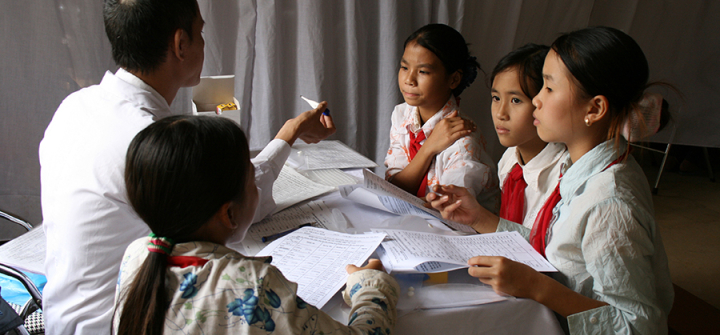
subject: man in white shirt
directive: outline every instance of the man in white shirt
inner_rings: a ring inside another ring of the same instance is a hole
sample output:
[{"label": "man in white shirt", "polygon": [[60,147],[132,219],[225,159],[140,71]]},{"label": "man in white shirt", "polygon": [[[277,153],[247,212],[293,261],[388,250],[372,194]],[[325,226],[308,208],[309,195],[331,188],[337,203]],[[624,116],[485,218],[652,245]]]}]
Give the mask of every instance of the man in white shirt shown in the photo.
[{"label": "man in white shirt", "polygon": [[[47,129],[39,149],[42,191],[41,196],[47,244],[46,271],[48,282],[44,290],[44,313],[47,334],[110,334],[114,292],[121,258],[126,248],[133,240],[148,234],[149,230],[127,203],[123,178],[126,150],[133,137],[146,126],[154,121],[172,114],[169,106],[180,88],[196,85],[199,81],[204,55],[204,42],[201,32],[204,23],[195,0],[107,0],[103,11],[106,31],[112,46],[113,58],[121,68],[114,74],[107,72],[100,84],[85,88],[68,96],[59,107]],[[324,102],[317,108],[287,121],[275,138],[253,161],[256,171],[256,183],[260,192],[260,204],[255,217],[257,222],[273,210],[272,186],[290,152],[290,147],[298,137],[312,144],[336,132],[331,117],[322,114],[326,106]]]}]

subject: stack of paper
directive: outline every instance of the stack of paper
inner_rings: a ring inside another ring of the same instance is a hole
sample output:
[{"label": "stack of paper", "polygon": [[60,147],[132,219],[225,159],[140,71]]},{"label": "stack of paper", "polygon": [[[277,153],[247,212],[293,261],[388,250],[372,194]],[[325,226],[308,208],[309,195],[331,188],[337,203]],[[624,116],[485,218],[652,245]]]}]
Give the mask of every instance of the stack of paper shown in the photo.
[{"label": "stack of paper", "polygon": [[308,170],[329,169],[334,168],[338,169],[347,168],[368,168],[378,166],[375,162],[358,153],[339,141],[331,141],[327,140],[314,144],[295,144],[292,148],[291,153],[287,161],[289,165],[301,171]]},{"label": "stack of paper", "polygon": [[469,267],[467,261],[471,258],[477,256],[501,256],[527,265],[538,271],[545,272],[553,272],[558,271],[543,257],[517,232],[504,232],[463,236],[453,236],[419,232],[384,229],[372,229],[373,232],[387,234],[387,238],[382,244],[382,248],[378,249],[378,254],[386,268],[392,268],[392,272],[418,272],[427,273],[444,272]]},{"label": "stack of paper", "polygon": [[272,215],[253,225],[249,228],[242,243],[244,250],[244,254],[251,256],[256,254],[261,250],[269,244],[262,241],[262,237],[280,233],[297,227],[306,223],[311,223],[313,227],[326,228],[332,225],[333,217],[332,210],[326,206],[323,201],[313,201],[303,205],[292,207]]},{"label": "stack of paper", "polygon": [[380,210],[402,215],[410,214],[439,220],[451,228],[466,233],[476,233],[471,227],[448,220],[443,219],[439,211],[424,207],[425,202],[421,199],[411,194],[388,182],[381,177],[376,175],[368,170],[363,170],[364,184],[352,185],[347,185],[339,187],[339,191],[343,197]]},{"label": "stack of paper", "polygon": [[315,182],[302,175],[290,167],[286,165],[282,169],[278,177],[273,184],[273,199],[276,204],[276,208],[273,213],[279,212],[289,207],[298,203],[315,197],[335,190],[337,187],[330,186]]},{"label": "stack of paper", "polygon": [[37,226],[32,230],[0,246],[0,263],[8,265],[23,270],[39,274],[44,274],[44,265],[46,253],[46,237],[43,226]]}]

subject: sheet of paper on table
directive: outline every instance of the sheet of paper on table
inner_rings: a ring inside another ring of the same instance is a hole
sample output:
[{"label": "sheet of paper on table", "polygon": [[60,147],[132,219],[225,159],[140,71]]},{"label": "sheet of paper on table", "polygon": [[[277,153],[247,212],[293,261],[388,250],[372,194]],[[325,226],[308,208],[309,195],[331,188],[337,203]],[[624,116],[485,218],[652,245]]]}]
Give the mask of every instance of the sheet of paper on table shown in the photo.
[{"label": "sheet of paper on table", "polygon": [[401,215],[408,214],[439,220],[451,228],[466,233],[476,233],[471,227],[447,220],[443,219],[439,211],[424,207],[424,201],[413,195],[388,182],[383,178],[375,174],[368,170],[363,171],[364,180],[363,184],[353,185],[347,185],[338,187],[340,193],[343,197],[377,209]]},{"label": "sheet of paper on table", "polygon": [[276,208],[273,213],[279,212],[295,204],[335,190],[337,187],[321,184],[313,181],[302,175],[289,166],[284,165],[277,179],[273,184],[273,199],[276,204]]},{"label": "sheet of paper on table", "polygon": [[360,267],[365,262],[381,243],[386,234],[379,233],[359,234],[346,234],[313,227],[305,227],[275,241],[259,252],[257,256],[273,256],[272,265],[277,267],[287,279],[298,284],[298,297],[320,309],[345,285],[348,275],[345,269],[346,264],[353,264]]},{"label": "sheet of paper on table", "polygon": [[505,232],[459,236],[439,235],[430,233],[385,229],[371,229],[374,232],[387,234],[387,238],[378,250],[378,254],[383,262],[391,267],[393,272],[416,272],[427,273],[444,272],[469,267],[467,261],[471,258],[477,256],[502,256],[527,265],[539,272],[556,272],[557,270],[541,255],[517,232]]},{"label": "sheet of paper on table", "polygon": [[262,242],[262,237],[272,235],[292,229],[306,223],[312,223],[313,227],[323,228],[327,228],[332,225],[333,216],[332,211],[322,200],[310,202],[306,204],[289,208],[280,212],[273,214],[257,223],[253,224],[248,230],[242,243],[245,254],[251,256],[256,254],[271,242]]},{"label": "sheet of paper on table", "polygon": [[44,265],[46,253],[46,236],[42,226],[38,226],[30,231],[0,246],[0,262],[18,269],[44,275]]},{"label": "sheet of paper on table", "polygon": [[334,187],[336,190],[338,186],[353,184],[357,184],[361,180],[339,169],[322,169],[320,170],[313,170],[299,171],[299,173],[306,177],[314,182],[325,185]]},{"label": "sheet of paper on table", "polygon": [[355,151],[340,141],[325,140],[315,144],[295,144],[292,148],[287,163],[298,170],[311,170],[337,168],[339,169],[346,168],[368,168],[378,166],[375,162]]}]

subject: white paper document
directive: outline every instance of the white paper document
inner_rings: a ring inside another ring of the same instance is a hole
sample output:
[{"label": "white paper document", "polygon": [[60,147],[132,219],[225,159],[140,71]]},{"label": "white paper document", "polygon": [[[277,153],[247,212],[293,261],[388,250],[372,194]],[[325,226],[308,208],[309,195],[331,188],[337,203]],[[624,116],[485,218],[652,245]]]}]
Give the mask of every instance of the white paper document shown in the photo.
[{"label": "white paper document", "polygon": [[321,169],[319,170],[315,170],[299,171],[301,174],[314,182],[325,185],[330,186],[337,188],[339,186],[352,184],[356,184],[360,181],[355,177],[346,173],[339,169]]},{"label": "white paper document", "polygon": [[283,166],[282,170],[273,185],[273,199],[277,205],[274,214],[300,202],[335,190],[335,187],[317,183],[302,175],[289,166]]},{"label": "white paper document", "polygon": [[300,206],[292,207],[272,215],[253,225],[249,228],[243,241],[242,242],[245,254],[251,256],[256,254],[271,242],[262,242],[262,237],[269,236],[286,231],[307,223],[312,223],[312,227],[327,228],[332,225],[333,217],[332,209],[328,208],[323,201],[317,200]]},{"label": "white paper document", "polygon": [[0,262],[7,265],[26,271],[44,275],[44,265],[46,254],[46,237],[43,226],[38,226],[30,231],[0,246]]},{"label": "white paper document", "polygon": [[471,258],[477,256],[501,256],[527,265],[538,271],[545,272],[553,272],[558,271],[541,255],[517,232],[504,232],[463,236],[457,236],[439,235],[430,233],[384,229],[371,229],[375,232],[387,234],[387,238],[382,244],[382,248],[378,249],[378,254],[384,264],[388,263],[394,272],[418,272],[427,273],[444,272],[469,267],[467,261]]},{"label": "white paper document", "polygon": [[359,203],[385,211],[401,215],[411,214],[438,220],[450,227],[456,230],[467,233],[476,233],[471,227],[447,220],[443,219],[439,211],[424,207],[424,201],[413,195],[388,182],[384,179],[368,170],[363,170],[364,183],[360,185],[348,185],[338,187],[341,196]]},{"label": "white paper document", "polygon": [[339,141],[326,140],[315,144],[296,144],[292,147],[290,155],[287,161],[291,166],[299,170],[311,170],[337,168],[339,169],[346,168],[361,168],[376,167],[377,164]]},{"label": "white paper document", "polygon": [[298,297],[321,309],[346,282],[348,275],[345,269],[346,264],[353,264],[360,267],[368,259],[382,241],[385,235],[381,233],[367,234],[346,234],[313,227],[305,227],[273,242],[261,251],[257,256],[273,256],[272,265],[277,267],[287,279],[298,284]]}]

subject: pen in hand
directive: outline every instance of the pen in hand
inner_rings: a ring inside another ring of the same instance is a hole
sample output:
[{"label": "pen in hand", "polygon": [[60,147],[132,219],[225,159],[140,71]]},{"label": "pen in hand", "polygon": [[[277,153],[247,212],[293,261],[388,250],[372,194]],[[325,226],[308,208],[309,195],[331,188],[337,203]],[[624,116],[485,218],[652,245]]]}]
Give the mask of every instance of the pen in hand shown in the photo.
[{"label": "pen in hand", "polygon": [[312,226],[314,224],[312,223],[305,223],[295,228],[271,235],[262,237],[261,240],[263,242],[268,242],[278,238],[282,237],[291,233],[304,227]]},{"label": "pen in hand", "polygon": [[[314,109],[319,105],[319,103],[313,100],[307,98],[301,95],[300,97],[304,100]],[[329,116],[330,115],[330,111],[329,108],[327,108],[323,111],[323,115]]]}]

